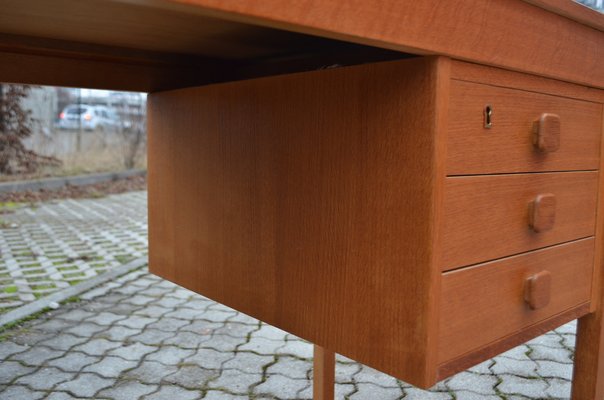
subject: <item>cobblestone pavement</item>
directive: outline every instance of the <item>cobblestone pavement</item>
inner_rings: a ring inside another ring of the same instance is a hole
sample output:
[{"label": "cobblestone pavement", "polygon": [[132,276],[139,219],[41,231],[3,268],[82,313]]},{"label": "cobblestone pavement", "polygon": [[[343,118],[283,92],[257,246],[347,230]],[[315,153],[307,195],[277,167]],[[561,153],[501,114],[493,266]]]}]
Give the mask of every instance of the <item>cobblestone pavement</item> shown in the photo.
[{"label": "cobblestone pavement", "polygon": [[[23,325],[1,333],[0,350],[0,399],[14,400],[91,398],[98,399],[209,399],[310,399],[312,395],[312,346],[296,337],[139,270],[81,296],[81,301],[69,303]],[[433,400],[569,399],[576,324],[571,323],[442,382],[430,391],[422,391],[343,357],[337,357],[337,399],[368,400],[410,399]]]},{"label": "cobblestone pavement", "polygon": [[66,200],[36,204],[31,206],[3,207],[4,214],[0,215],[0,314],[43,296],[92,277],[147,253],[147,211],[146,192],[131,192],[97,199]]}]

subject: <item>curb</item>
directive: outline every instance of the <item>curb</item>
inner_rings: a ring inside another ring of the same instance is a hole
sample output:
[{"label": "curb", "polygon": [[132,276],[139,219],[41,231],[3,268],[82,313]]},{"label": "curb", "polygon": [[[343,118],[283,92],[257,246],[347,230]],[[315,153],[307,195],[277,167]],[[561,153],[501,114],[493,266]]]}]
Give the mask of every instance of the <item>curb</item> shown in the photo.
[{"label": "curb", "polygon": [[119,277],[128,273],[133,270],[138,269],[148,264],[147,256],[134,260],[129,263],[115,268],[110,271],[92,278],[88,280],[56,292],[10,311],[0,316],[0,329],[4,326],[26,318],[31,315],[40,312],[49,307],[52,302],[59,303]]},{"label": "curb", "polygon": [[44,189],[49,190],[58,189],[68,185],[77,186],[89,185],[109,181],[113,181],[134,176],[141,176],[146,175],[147,171],[140,169],[115,172],[96,174],[81,175],[77,176],[52,178],[25,181],[7,182],[0,183],[0,193],[34,191]]}]

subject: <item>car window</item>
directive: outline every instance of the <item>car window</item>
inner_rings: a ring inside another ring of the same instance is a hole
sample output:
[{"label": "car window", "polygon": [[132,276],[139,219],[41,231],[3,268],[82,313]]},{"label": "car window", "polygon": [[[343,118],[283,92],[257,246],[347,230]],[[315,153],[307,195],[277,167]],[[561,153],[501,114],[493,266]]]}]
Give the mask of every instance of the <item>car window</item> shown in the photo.
[{"label": "car window", "polygon": [[67,114],[80,115],[86,112],[88,108],[84,107],[77,106],[67,107],[66,112]]}]

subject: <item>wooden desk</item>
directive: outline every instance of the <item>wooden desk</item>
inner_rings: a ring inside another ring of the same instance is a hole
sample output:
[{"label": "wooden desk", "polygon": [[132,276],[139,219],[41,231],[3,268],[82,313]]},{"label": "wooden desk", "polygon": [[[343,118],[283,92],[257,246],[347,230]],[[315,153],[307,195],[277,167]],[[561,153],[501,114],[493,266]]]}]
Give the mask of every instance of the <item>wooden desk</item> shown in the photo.
[{"label": "wooden desk", "polygon": [[371,2],[200,0],[159,1],[0,0],[0,81],[149,91],[150,267],[157,274],[318,344],[315,398],[330,398],[333,375],[333,350],[423,388],[572,319],[580,317],[573,399],[604,399],[604,330],[602,324],[602,237],[604,206],[601,156],[604,92],[604,17],[577,4],[560,0],[375,1]]}]

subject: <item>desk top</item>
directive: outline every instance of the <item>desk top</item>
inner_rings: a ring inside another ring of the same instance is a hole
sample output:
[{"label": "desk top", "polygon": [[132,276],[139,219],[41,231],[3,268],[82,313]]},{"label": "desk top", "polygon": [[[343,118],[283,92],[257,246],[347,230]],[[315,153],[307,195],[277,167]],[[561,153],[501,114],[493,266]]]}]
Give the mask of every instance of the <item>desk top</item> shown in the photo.
[{"label": "desk top", "polygon": [[401,0],[344,1],[340,0],[61,0],[0,0],[0,80],[17,82],[130,90],[153,91],[319,68],[335,64],[345,65],[399,58],[411,55],[437,54],[597,87],[604,88],[604,15],[568,0],[460,0],[456,2]]}]

